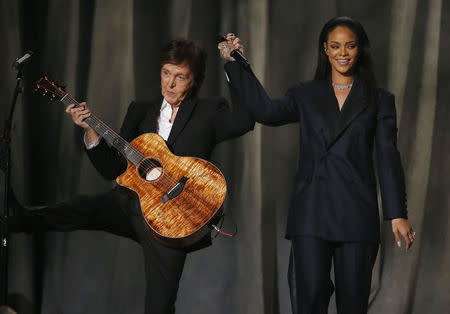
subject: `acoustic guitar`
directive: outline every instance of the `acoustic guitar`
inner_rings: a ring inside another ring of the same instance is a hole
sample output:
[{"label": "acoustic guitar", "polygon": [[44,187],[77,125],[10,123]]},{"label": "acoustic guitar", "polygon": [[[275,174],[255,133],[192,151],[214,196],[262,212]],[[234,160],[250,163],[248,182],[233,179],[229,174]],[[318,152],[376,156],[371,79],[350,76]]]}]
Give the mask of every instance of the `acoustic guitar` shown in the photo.
[{"label": "acoustic guitar", "polygon": [[[208,161],[198,158],[177,156],[171,153],[162,138],[158,134],[149,133],[141,135],[129,143],[93,114],[84,121],[117,150],[129,161],[126,171],[115,179],[120,186],[132,190],[139,200],[143,218],[148,231],[160,242],[170,247],[184,247],[194,243],[210,231],[222,214],[222,205],[226,195],[226,181],[220,170]],[[73,104],[79,107],[79,102],[48,78],[44,76],[36,83],[35,90],[51,100],[58,100],[67,106]]]}]

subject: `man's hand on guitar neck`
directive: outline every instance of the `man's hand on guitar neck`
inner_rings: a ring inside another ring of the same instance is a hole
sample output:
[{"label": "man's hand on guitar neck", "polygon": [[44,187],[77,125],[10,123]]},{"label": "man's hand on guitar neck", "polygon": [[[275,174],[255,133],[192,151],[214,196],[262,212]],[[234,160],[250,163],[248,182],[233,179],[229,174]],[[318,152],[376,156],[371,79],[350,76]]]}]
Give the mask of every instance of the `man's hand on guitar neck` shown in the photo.
[{"label": "man's hand on guitar neck", "polygon": [[72,119],[75,124],[83,128],[85,131],[84,141],[86,146],[88,149],[94,147],[98,143],[100,138],[99,134],[84,121],[87,118],[91,115],[90,111],[87,107],[86,102],[82,102],[77,108],[74,103],[68,106],[65,111],[72,116]]}]

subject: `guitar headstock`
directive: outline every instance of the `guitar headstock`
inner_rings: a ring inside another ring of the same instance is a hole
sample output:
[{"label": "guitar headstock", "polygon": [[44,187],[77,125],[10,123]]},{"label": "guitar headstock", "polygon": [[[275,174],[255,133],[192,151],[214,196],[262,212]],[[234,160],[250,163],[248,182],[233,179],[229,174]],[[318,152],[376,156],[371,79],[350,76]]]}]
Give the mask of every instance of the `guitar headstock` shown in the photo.
[{"label": "guitar headstock", "polygon": [[35,87],[35,91],[41,94],[41,95],[49,97],[51,101],[56,100],[61,100],[67,93],[59,86],[46,76],[41,77],[36,83]]}]

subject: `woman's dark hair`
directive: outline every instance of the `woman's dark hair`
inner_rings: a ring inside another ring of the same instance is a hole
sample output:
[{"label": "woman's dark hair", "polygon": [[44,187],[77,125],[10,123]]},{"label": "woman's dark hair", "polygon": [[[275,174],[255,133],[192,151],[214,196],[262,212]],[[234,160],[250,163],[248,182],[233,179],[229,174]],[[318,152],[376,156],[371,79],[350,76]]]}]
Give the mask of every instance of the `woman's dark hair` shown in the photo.
[{"label": "woman's dark hair", "polygon": [[194,77],[194,81],[192,86],[188,92],[187,97],[193,97],[197,96],[205,76],[206,61],[207,55],[205,50],[201,44],[195,41],[184,39],[176,39],[169,42],[161,51],[160,62],[161,67],[165,64],[169,64],[180,65],[185,64],[188,66]]},{"label": "woman's dark hair", "polygon": [[324,43],[328,41],[328,36],[336,27],[341,26],[349,28],[356,36],[357,39],[358,53],[353,70],[365,83],[369,89],[369,92],[373,93],[376,87],[376,81],[373,69],[372,60],[369,51],[370,43],[367,35],[362,25],[357,21],[349,17],[336,17],[328,21],[323,27],[319,37],[318,48],[318,62],[314,79],[319,80],[327,79],[331,71],[331,66],[327,56],[324,50]]}]

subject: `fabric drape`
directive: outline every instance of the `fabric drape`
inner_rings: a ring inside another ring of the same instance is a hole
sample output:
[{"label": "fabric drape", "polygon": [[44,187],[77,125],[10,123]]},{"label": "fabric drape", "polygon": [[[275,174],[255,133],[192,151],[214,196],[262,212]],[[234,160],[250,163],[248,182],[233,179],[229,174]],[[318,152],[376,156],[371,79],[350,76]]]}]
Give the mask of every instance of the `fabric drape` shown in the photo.
[{"label": "fabric drape", "polygon": [[[378,83],[396,95],[399,131],[399,145],[406,176],[409,218],[419,237],[408,254],[396,247],[389,223],[382,223],[382,241],[373,275],[369,313],[446,313],[450,307],[448,292],[450,288],[449,199],[450,181],[449,82],[450,64],[446,51],[450,45],[450,2],[440,0],[411,1],[407,0],[330,1],[326,0],[187,0],[152,1],[90,0],[0,0],[0,65],[2,106],[0,112],[1,126],[7,116],[15,82],[15,72],[11,68],[12,61],[26,50],[34,51],[33,61],[24,69],[25,92],[20,96],[15,114],[12,149],[12,184],[19,200],[29,205],[52,204],[79,193],[98,193],[113,186],[97,174],[83,152],[80,129],[75,127],[60,103],[49,103],[32,93],[32,83],[45,73],[65,84],[67,90],[79,100],[86,100],[94,113],[115,129],[119,127],[128,104],[133,99],[148,100],[159,93],[159,50],[171,38],[184,37],[199,40],[208,52],[206,78],[201,91],[202,96],[222,95],[229,99],[223,67],[216,48],[217,35],[236,32],[246,46],[245,52],[255,72],[272,97],[282,96],[288,87],[299,81],[312,79],[317,58],[317,38],[324,23],[334,16],[347,15],[360,21],[368,32]],[[240,229],[235,239],[216,237],[213,246],[188,255],[177,301],[178,313],[290,314],[287,273],[290,242],[284,239],[288,204],[299,154],[298,147],[298,126],[294,124],[276,128],[257,126],[253,132],[238,139],[221,144],[214,154],[214,162],[223,170],[228,182],[227,212]],[[141,313],[143,309],[144,283],[142,255],[139,246],[129,240],[101,232],[76,231],[71,233],[21,234],[11,236],[9,272],[10,303],[20,314],[42,313]],[[332,299],[329,313],[336,313]],[[232,230],[233,223],[228,219],[225,225]]]}]

